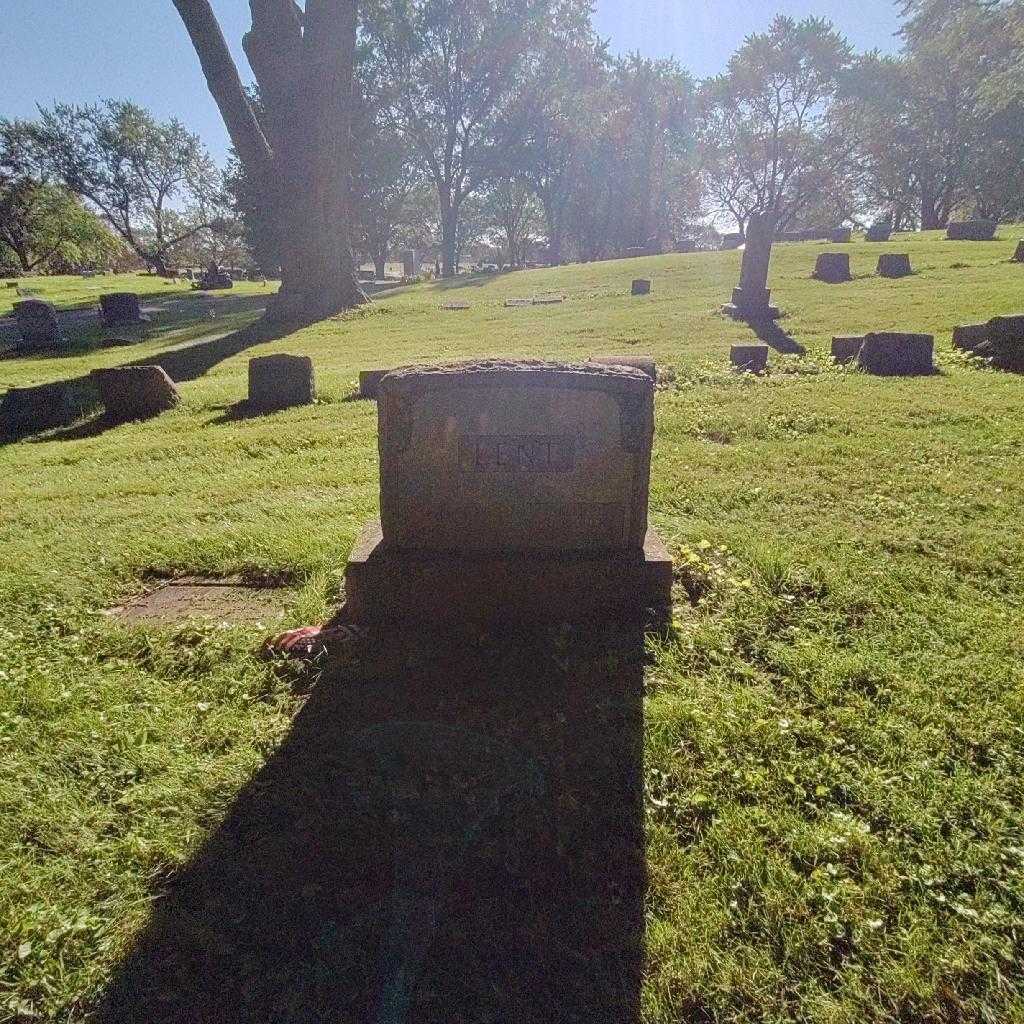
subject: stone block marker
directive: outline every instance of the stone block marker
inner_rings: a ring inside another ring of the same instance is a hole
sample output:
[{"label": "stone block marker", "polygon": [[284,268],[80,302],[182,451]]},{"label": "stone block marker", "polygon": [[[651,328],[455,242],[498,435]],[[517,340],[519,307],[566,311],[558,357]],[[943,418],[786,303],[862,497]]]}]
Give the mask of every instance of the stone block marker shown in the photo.
[{"label": "stone block marker", "polygon": [[637,279],[632,282],[631,291],[631,296],[645,296],[650,294],[652,285],[650,280],[642,279]]},{"label": "stone block marker", "polygon": [[848,253],[822,253],[817,257],[815,269],[812,275],[815,279],[829,283],[843,283],[853,280],[850,268],[850,257]]},{"label": "stone block marker", "polygon": [[838,228],[831,231],[829,235],[829,241],[834,244],[845,244],[850,242],[852,238],[852,229],[848,228]]},{"label": "stone block marker", "polygon": [[565,303],[564,296],[541,296],[533,298],[532,305],[552,305]]},{"label": "stone block marker", "polygon": [[1024,239],[1021,239],[1018,243],[1012,261],[1019,263],[1024,263]]},{"label": "stone block marker", "polygon": [[134,293],[122,292],[101,295],[99,301],[104,321],[108,327],[118,327],[149,322],[149,318],[142,314],[138,295]]},{"label": "stone block marker", "polygon": [[312,404],[316,398],[315,378],[312,358],[285,354],[276,354],[250,359],[248,366],[249,403],[254,409],[272,410]]},{"label": "stone block marker", "polygon": [[535,302],[531,299],[526,299],[515,298],[505,300],[504,304],[505,308],[515,308],[532,307]]},{"label": "stone block marker", "polygon": [[831,352],[833,360],[837,363],[843,365],[851,363],[857,359],[864,341],[864,335],[832,337]]},{"label": "stone block marker", "polygon": [[652,435],[654,382],[642,371],[618,365],[488,361],[406,368],[392,372],[381,381],[378,407],[381,486],[381,520],[367,524],[352,554],[346,575],[346,599],[356,622],[409,621],[458,629],[497,625],[545,629],[557,623],[637,614],[644,608],[671,604],[671,561],[647,520]]},{"label": "stone block marker", "polygon": [[621,355],[612,355],[608,356],[593,356],[588,359],[588,363],[610,366],[624,366],[638,369],[655,381],[657,380],[656,362],[653,357]]},{"label": "stone block marker", "polygon": [[909,254],[884,254],[879,257],[877,269],[878,276],[886,278],[900,278],[909,276],[913,273]]},{"label": "stone block marker", "polygon": [[987,341],[989,336],[988,323],[969,325],[961,325],[954,328],[952,339],[953,347],[959,350],[971,352],[975,351],[978,346]]},{"label": "stone block marker", "polygon": [[871,225],[866,233],[865,239],[867,242],[880,243],[889,241],[892,233],[892,226],[890,221],[879,221]]},{"label": "stone block marker", "polygon": [[778,318],[780,311],[770,303],[770,291],[767,286],[774,233],[772,219],[767,215],[752,213],[748,221],[741,267],[739,286],[733,290],[732,302],[723,307],[723,313],[740,319],[753,320],[770,320]]},{"label": "stone block marker", "polygon": [[64,382],[31,387],[9,389],[0,400],[0,436],[17,436],[61,425],[67,420],[68,400],[68,388]]},{"label": "stone block marker", "polygon": [[378,398],[379,388],[380,383],[384,376],[391,372],[391,369],[374,369],[368,370],[360,371],[359,378],[359,397],[364,399],[375,400]]},{"label": "stone block marker", "polygon": [[118,422],[123,422],[152,418],[175,407],[180,400],[177,388],[165,371],[159,366],[145,365],[93,370],[89,376],[96,386],[109,418]]},{"label": "stone block marker", "polygon": [[732,345],[730,352],[730,362],[736,368],[746,372],[757,373],[762,373],[766,370],[768,365],[769,349],[767,345]]},{"label": "stone block marker", "polygon": [[868,373],[885,376],[904,376],[927,375],[934,373],[934,339],[932,335],[887,332],[865,334],[858,358],[858,365]]},{"label": "stone block marker", "polygon": [[68,343],[61,330],[55,307],[51,304],[37,299],[29,299],[14,303],[13,310],[22,341],[19,347],[27,350],[51,348]]},{"label": "stone block marker", "polygon": [[442,304],[441,309],[445,311],[460,311],[469,310],[471,307],[470,303],[462,301],[456,301]]},{"label": "stone block marker", "polygon": [[972,220],[974,221],[952,222],[947,227],[947,240],[986,241],[993,240],[998,229],[998,222],[989,220]]}]

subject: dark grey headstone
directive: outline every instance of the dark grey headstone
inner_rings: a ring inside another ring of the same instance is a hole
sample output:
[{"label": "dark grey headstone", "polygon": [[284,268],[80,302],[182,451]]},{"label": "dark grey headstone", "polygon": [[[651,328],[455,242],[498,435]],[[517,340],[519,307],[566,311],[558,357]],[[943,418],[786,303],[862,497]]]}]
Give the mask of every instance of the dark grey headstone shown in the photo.
[{"label": "dark grey headstone", "polygon": [[880,255],[878,263],[877,272],[880,277],[889,278],[900,278],[909,276],[913,273],[909,254],[890,254]]},{"label": "dark grey headstone", "polygon": [[836,228],[829,233],[829,241],[834,244],[845,244],[850,242],[852,237],[852,229],[848,228]]},{"label": "dark grey headstone", "polygon": [[770,302],[770,291],[767,287],[774,231],[774,219],[768,214],[753,213],[748,220],[745,244],[741,265],[739,286],[733,291],[732,302],[722,310],[729,315],[747,319],[775,319],[780,313]]},{"label": "dark grey headstone", "polygon": [[857,359],[864,341],[864,335],[832,337],[831,353],[835,362],[844,365],[848,364]]},{"label": "dark grey headstone", "polygon": [[637,279],[632,282],[631,293],[634,296],[645,296],[650,294],[651,290],[651,281],[644,279]]},{"label": "dark grey headstone", "polygon": [[964,351],[974,352],[982,343],[987,342],[989,335],[989,327],[988,323],[969,325],[961,325],[954,328],[952,340],[954,348]]},{"label": "dark grey headstone", "polygon": [[149,318],[144,316],[141,311],[138,294],[129,292],[122,292],[101,295],[99,301],[102,312],[106,325],[110,327],[126,326],[148,322]]},{"label": "dark grey headstone", "polygon": [[852,280],[850,268],[850,257],[848,253],[823,253],[818,256],[813,276],[815,279],[829,283],[842,283]]},{"label": "dark grey headstone", "polygon": [[96,386],[109,418],[119,422],[148,419],[175,407],[179,401],[179,394],[173,382],[160,366],[144,365],[93,370],[89,376]]},{"label": "dark grey headstone", "polygon": [[316,396],[313,362],[310,357],[282,354],[252,358],[249,362],[249,403],[253,408],[268,410],[281,409],[314,403]]},{"label": "dark grey headstone", "polygon": [[26,349],[49,348],[65,344],[66,340],[61,331],[55,308],[52,304],[36,299],[28,299],[14,304],[14,313],[22,340],[21,347]]},{"label": "dark grey headstone", "polygon": [[1024,263],[1024,239],[1019,241],[1013,257],[1013,262]]},{"label": "dark grey headstone", "polygon": [[769,352],[768,345],[732,345],[730,352],[730,362],[735,368],[752,373],[762,373],[767,369]]},{"label": "dark grey headstone", "polygon": [[870,226],[866,234],[866,241],[878,243],[889,241],[892,233],[892,226],[891,221],[886,220],[876,222]]},{"label": "dark grey headstone", "polygon": [[952,222],[948,225],[947,234],[947,240],[990,241],[994,239],[998,226],[998,222],[989,220],[972,220],[974,221]]},{"label": "dark grey headstone", "polygon": [[858,356],[858,365],[869,373],[885,376],[904,376],[927,375],[934,372],[934,339],[932,335],[890,332],[866,334]]}]

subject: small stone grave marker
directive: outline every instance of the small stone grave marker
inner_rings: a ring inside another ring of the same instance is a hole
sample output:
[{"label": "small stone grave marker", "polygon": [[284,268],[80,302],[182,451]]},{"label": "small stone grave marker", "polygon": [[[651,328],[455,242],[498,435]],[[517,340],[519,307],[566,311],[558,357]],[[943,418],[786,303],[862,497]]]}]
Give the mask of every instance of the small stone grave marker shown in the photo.
[{"label": "small stone grave marker", "polygon": [[934,373],[934,339],[932,335],[892,332],[870,333],[865,336],[858,355],[858,365],[868,373],[885,376],[909,376],[928,375]]},{"label": "small stone grave marker", "polygon": [[815,269],[812,275],[815,279],[829,283],[842,283],[852,280],[850,268],[850,257],[848,253],[822,253],[817,257]]},{"label": "small stone grave marker", "polygon": [[248,625],[267,626],[281,622],[293,592],[283,587],[267,583],[250,584],[240,578],[213,579],[193,576],[170,580],[120,606],[108,610],[109,615],[129,624],[171,625],[193,618]]},{"label": "small stone grave marker", "polygon": [[877,272],[880,277],[889,278],[900,278],[909,276],[913,273],[909,254],[897,254],[892,253],[881,255],[878,261]]},{"label": "small stone grave marker", "polygon": [[311,404],[316,400],[316,393],[313,363],[311,357],[283,354],[276,354],[250,359],[248,368],[249,390],[249,403],[253,408],[270,411]]},{"label": "small stone grave marker", "polygon": [[462,301],[456,301],[442,304],[441,309],[445,311],[458,311],[469,310],[471,307],[470,303]]},{"label": "small stone grave marker", "polygon": [[65,344],[67,340],[62,333],[55,308],[52,304],[34,299],[14,303],[14,313],[22,341],[20,348],[29,349],[43,349]]},{"label": "small stone grave marker", "polygon": [[175,407],[180,399],[177,388],[169,376],[160,366],[142,365],[99,369],[91,371],[90,378],[96,386],[109,418],[117,422],[124,422],[152,418]]},{"label": "small stone grave marker", "polygon": [[836,228],[829,233],[829,241],[834,244],[845,244],[850,242],[852,237],[852,229],[848,228]]},{"label": "small stone grave marker", "polygon": [[373,369],[369,370],[360,371],[359,378],[359,396],[364,399],[369,399],[374,400],[378,397],[379,387],[380,383],[384,376],[391,372],[391,369]]},{"label": "small stone grave marker", "polygon": [[1024,263],[1024,238],[1018,242],[1012,261],[1019,263]]},{"label": "small stone grave marker", "polygon": [[831,353],[835,362],[842,365],[850,364],[857,359],[864,340],[864,335],[833,337],[831,345]]},{"label": "small stone grave marker", "polygon": [[892,231],[892,226],[890,221],[879,221],[871,225],[866,233],[866,241],[875,243],[888,242],[890,239]]},{"label": "small stone grave marker", "polygon": [[143,315],[140,305],[139,296],[135,293],[122,292],[102,294],[99,299],[101,310],[107,327],[115,327],[139,324],[149,322],[150,318]]},{"label": "small stone grave marker", "polygon": [[763,372],[767,369],[769,353],[768,345],[745,345],[732,345],[730,352],[730,362],[736,368],[744,371],[758,374]]},{"label": "small stone grave marker", "polygon": [[953,347],[959,350],[972,352],[981,344],[988,340],[989,332],[989,326],[987,322],[981,324],[961,325],[954,328],[952,339]]},{"label": "small stone grave marker", "polygon": [[536,297],[532,300],[532,305],[548,305],[561,304],[565,301],[563,296],[542,296]]},{"label": "small stone grave marker", "polygon": [[998,229],[998,222],[990,220],[971,220],[973,221],[952,222],[947,226],[947,240],[984,241],[989,241],[993,240]]},{"label": "small stone grave marker", "polygon": [[533,300],[529,299],[524,299],[515,298],[511,299],[507,299],[504,304],[506,308],[512,308],[529,307],[533,305]]},{"label": "small stone grave marker", "polygon": [[632,282],[631,291],[631,296],[645,296],[651,293],[652,284],[650,280],[642,279],[637,279]]}]

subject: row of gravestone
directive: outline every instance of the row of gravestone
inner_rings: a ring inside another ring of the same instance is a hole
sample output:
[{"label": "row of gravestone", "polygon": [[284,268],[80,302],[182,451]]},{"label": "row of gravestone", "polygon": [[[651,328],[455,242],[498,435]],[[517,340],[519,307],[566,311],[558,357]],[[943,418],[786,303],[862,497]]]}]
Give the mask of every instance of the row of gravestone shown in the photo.
[{"label": "row of gravestone", "polygon": [[[815,268],[812,274],[814,279],[830,283],[841,283],[853,280],[850,265],[850,257],[848,253],[821,253],[817,258]],[[878,260],[877,269],[877,276],[890,279],[906,277],[913,273],[909,254],[890,253],[881,255]]]},{"label": "row of gravestone", "polygon": [[[56,308],[53,304],[37,299],[27,299],[14,304],[13,311],[21,340],[19,348],[23,350],[35,350],[52,348],[67,344],[67,340],[62,331]],[[142,313],[138,295],[134,293],[119,292],[100,295],[99,300],[101,314],[105,325],[110,328],[138,325],[149,322],[149,318]]]}]

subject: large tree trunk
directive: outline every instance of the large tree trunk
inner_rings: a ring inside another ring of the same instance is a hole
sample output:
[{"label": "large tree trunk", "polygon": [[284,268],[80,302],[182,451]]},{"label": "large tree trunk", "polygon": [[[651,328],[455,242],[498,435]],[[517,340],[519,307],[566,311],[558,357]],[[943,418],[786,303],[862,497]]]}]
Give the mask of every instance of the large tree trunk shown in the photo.
[{"label": "large tree trunk", "polygon": [[442,268],[442,277],[447,278],[455,277],[458,270],[458,207],[442,194],[440,203],[441,211],[442,246],[441,254]]},{"label": "large tree trunk", "polygon": [[933,194],[927,191],[922,193],[921,208],[921,231],[938,230],[944,227],[943,219],[938,209],[938,198]]},{"label": "large tree trunk", "polygon": [[242,42],[258,82],[266,112],[266,134],[256,118],[208,0],[173,0],[190,34],[208,82],[240,158],[257,191],[261,215],[272,223],[281,248],[282,287],[268,308],[267,318],[279,324],[300,324],[322,319],[366,301],[356,279],[350,241],[351,114],[358,1],[354,0],[307,0],[304,17],[293,0],[250,0],[254,26]]}]

